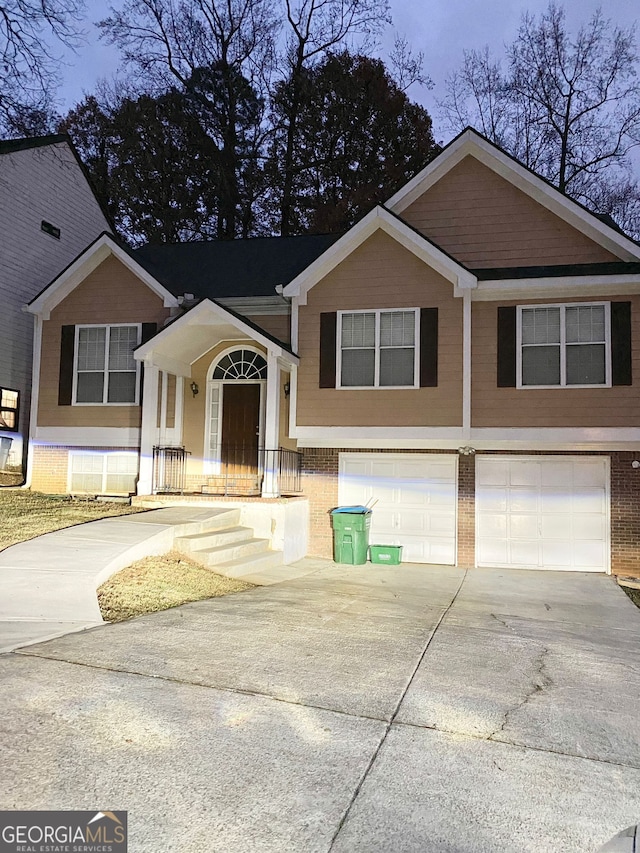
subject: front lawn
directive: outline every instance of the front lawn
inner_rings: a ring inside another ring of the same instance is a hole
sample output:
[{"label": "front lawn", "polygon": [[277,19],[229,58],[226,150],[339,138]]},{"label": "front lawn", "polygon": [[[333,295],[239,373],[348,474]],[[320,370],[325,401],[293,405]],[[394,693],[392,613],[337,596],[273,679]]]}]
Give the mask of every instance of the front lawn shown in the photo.
[{"label": "front lawn", "polygon": [[125,503],[110,503],[92,500],[79,500],[64,496],[50,496],[41,493],[9,489],[0,489],[0,550],[14,544],[28,540],[43,534],[85,522],[112,516],[116,516],[142,511],[136,507],[132,507]]},{"label": "front lawn", "polygon": [[252,584],[218,575],[177,553],[173,552],[166,555],[145,558],[115,574],[97,590],[98,599],[103,619],[109,622],[116,622],[147,613],[157,612],[186,603],[215,597],[252,588]]}]

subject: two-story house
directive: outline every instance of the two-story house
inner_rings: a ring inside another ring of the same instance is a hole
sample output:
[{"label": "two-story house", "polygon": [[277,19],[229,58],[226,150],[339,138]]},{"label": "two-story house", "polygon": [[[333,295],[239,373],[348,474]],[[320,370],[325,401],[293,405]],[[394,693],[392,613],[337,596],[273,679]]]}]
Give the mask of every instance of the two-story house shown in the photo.
[{"label": "two-story house", "polygon": [[371,537],[382,544],[403,544],[405,560],[424,563],[625,572],[635,569],[640,521],[640,396],[640,247],[617,229],[566,196],[469,128],[393,197],[340,237],[277,238],[125,250],[104,234],[29,305],[37,324],[31,487],[51,491],[157,494],[177,489],[194,498],[277,502],[289,495],[309,506],[305,546],[309,553],[330,556],[332,537],[328,511],[337,505],[375,501]]},{"label": "two-story house", "polygon": [[24,305],[40,291],[44,283],[56,275],[92,240],[111,226],[96,197],[77,153],[66,134],[0,142],[0,472],[11,462],[14,473],[12,477],[5,477],[0,483],[19,483],[23,480],[22,466],[29,421],[33,340],[33,318],[22,310]]}]

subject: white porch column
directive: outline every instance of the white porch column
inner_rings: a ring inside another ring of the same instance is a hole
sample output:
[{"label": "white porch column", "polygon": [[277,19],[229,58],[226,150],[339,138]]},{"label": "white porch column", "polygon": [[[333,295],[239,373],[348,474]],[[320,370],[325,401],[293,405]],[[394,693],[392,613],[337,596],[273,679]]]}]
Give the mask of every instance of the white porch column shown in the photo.
[{"label": "white porch column", "polygon": [[153,447],[156,442],[158,432],[157,427],[157,421],[159,369],[145,362],[144,371],[140,449],[140,463],[137,495],[150,495],[153,491]]},{"label": "white porch column", "polygon": [[264,435],[265,459],[265,466],[262,490],[262,497],[269,498],[279,496],[278,472],[278,453],[268,451],[277,451],[279,436],[280,380],[280,367],[277,356],[268,351],[267,358],[267,378]]}]

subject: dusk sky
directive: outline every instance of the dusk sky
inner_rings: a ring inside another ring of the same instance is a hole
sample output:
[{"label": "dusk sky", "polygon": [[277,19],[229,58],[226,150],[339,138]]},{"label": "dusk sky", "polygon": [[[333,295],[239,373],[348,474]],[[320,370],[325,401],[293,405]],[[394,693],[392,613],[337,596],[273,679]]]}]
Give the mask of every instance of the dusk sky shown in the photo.
[{"label": "dusk sky", "polygon": [[[393,29],[404,35],[415,51],[422,50],[425,56],[425,70],[436,84],[431,91],[417,86],[409,92],[411,97],[425,105],[433,117],[436,139],[446,142],[451,135],[447,133],[438,117],[436,99],[443,97],[445,77],[461,64],[463,48],[481,48],[487,44],[497,56],[502,53],[503,45],[515,36],[522,13],[527,10],[537,14],[547,8],[548,0],[530,0],[522,4],[511,3],[506,0],[485,0],[481,3],[470,0],[438,0],[428,3],[417,0],[390,0],[394,24],[381,44],[380,54],[384,59],[385,51],[393,43]],[[86,26],[88,43],[77,55],[67,57],[68,66],[63,71],[64,83],[60,93],[62,112],[83,98],[83,93],[91,92],[98,78],[112,76],[118,69],[118,52],[98,39],[98,30],[89,22]],[[581,22],[586,22],[600,4],[615,24],[626,26],[633,24],[638,16],[638,6],[628,0],[607,0],[606,5],[594,0],[565,3],[569,27],[574,31]],[[108,15],[108,6],[98,0],[87,0],[87,21],[92,22]]]}]

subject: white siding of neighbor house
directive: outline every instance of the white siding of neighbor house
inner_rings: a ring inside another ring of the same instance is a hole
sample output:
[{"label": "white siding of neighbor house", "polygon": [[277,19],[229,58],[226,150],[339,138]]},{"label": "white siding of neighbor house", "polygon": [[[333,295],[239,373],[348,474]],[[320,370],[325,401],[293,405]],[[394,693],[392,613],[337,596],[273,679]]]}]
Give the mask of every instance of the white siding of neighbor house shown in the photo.
[{"label": "white siding of neighbor house", "polygon": [[[34,317],[22,311],[22,307],[38,293],[103,231],[110,228],[71,149],[65,142],[0,155],[0,386],[20,390],[20,433],[26,437],[28,426]],[[61,230],[59,240],[40,230],[43,219]]]}]

